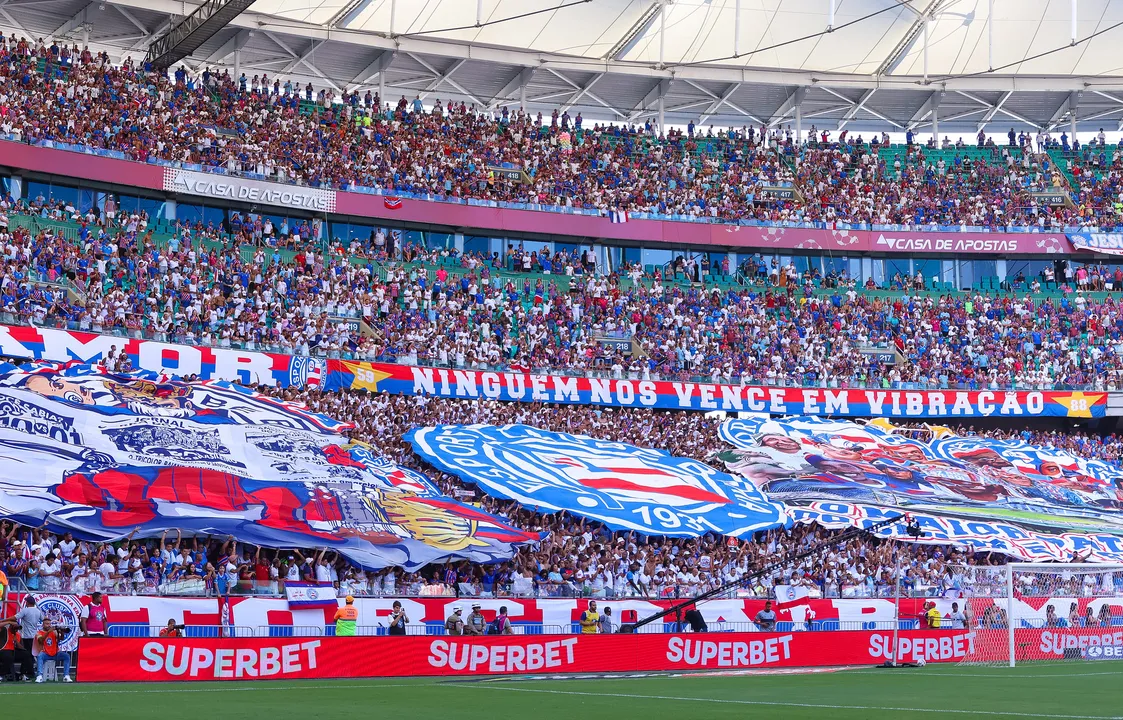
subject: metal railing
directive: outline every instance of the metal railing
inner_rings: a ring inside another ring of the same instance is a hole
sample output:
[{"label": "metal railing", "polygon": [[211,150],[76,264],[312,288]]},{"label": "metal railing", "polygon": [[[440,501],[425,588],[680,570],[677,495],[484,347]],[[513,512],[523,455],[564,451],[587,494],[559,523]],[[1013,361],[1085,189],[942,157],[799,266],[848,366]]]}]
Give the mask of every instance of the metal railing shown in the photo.
[{"label": "metal railing", "polygon": [[[385,591],[342,583],[338,589],[339,596],[350,595],[360,598],[406,598],[487,599],[586,598],[598,600],[673,600],[693,597],[709,587],[676,585],[644,588],[642,592],[631,589],[597,589],[564,582],[560,583],[542,583],[529,587],[507,583],[497,583],[488,589],[477,583],[459,583],[457,588],[419,583],[396,586]],[[48,582],[40,576],[29,586],[23,577],[11,576],[9,592],[45,592],[82,595],[97,591],[121,595],[175,597],[217,597],[221,595],[232,597],[285,598],[283,583],[253,584],[239,583],[223,593],[201,580],[159,583],[121,579],[96,585],[63,577],[55,578]],[[825,588],[811,588],[811,599],[840,599],[894,598],[893,585],[860,585],[840,587],[828,584]],[[730,599],[775,599],[772,589],[767,587],[742,587],[721,596]],[[942,597],[949,588],[941,585],[901,587],[901,596],[917,598]]]}]

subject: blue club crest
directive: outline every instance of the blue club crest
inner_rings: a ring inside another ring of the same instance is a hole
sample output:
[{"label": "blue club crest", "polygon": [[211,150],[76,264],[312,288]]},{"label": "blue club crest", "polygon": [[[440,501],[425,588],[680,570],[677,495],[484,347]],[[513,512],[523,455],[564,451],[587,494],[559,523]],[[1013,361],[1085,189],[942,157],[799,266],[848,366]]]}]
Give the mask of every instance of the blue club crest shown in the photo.
[{"label": "blue club crest", "polygon": [[602,522],[616,530],[633,530],[648,535],[695,537],[708,533],[741,537],[791,522],[782,506],[767,499],[752,483],[689,458],[674,457],[662,451],[586,437],[545,431],[522,425],[494,426],[474,425],[470,426],[440,426],[413,430],[406,436],[418,454],[436,466],[478,486],[492,496],[516,501],[526,507],[552,511],[565,511]]}]

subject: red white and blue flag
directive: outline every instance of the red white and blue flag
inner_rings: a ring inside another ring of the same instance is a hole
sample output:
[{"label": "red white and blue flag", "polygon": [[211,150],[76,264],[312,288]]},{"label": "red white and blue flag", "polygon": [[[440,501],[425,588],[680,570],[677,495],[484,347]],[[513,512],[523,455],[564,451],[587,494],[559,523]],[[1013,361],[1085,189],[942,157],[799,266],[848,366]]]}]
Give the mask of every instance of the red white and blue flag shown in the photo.
[{"label": "red white and blue flag", "polygon": [[290,609],[297,609],[334,607],[338,605],[336,591],[332,583],[293,581],[285,581],[285,588],[286,597]]}]

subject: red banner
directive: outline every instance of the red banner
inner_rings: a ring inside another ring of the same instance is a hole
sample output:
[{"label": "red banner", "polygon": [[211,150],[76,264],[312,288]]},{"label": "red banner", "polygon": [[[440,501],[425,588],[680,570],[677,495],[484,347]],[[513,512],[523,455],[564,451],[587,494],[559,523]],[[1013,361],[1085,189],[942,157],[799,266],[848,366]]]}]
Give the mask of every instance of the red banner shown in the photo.
[{"label": "red banner", "polygon": [[[842,632],[591,635],[554,635],[483,637],[422,636],[334,638],[158,639],[82,638],[78,680],[87,682],[270,679],[308,679],[466,675],[497,675],[540,672],[585,673],[864,665],[884,662],[892,653],[892,632]],[[902,662],[946,662],[960,660],[974,653],[974,633],[959,631],[902,631],[897,642]]]}]

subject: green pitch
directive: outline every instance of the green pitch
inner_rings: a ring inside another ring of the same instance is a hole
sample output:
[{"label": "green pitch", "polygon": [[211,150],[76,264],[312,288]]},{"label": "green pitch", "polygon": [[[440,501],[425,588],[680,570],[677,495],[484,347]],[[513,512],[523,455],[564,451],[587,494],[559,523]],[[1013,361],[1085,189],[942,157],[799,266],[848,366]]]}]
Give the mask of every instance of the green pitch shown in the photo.
[{"label": "green pitch", "polygon": [[634,678],[440,681],[431,679],[133,685],[88,684],[0,685],[0,698],[7,716],[54,718],[196,720],[201,717],[265,718],[269,720],[372,717],[401,720],[525,718],[529,720],[654,720],[712,720],[724,718],[805,718],[819,720],[896,720],[946,718],[1046,718],[1059,720],[1123,718],[1123,663],[1106,662],[1029,665],[1013,669],[946,666],[896,670],[861,669],[810,674],[719,676],[689,675]]}]

